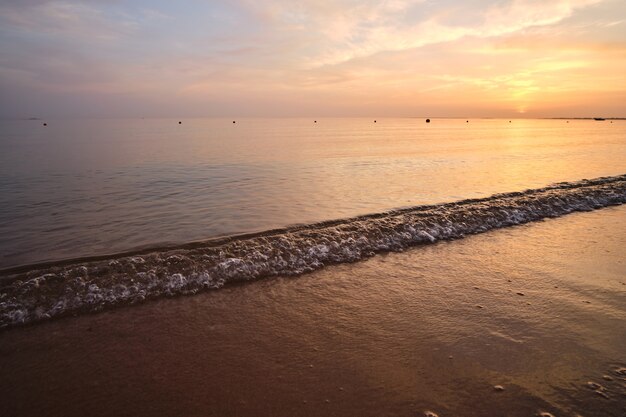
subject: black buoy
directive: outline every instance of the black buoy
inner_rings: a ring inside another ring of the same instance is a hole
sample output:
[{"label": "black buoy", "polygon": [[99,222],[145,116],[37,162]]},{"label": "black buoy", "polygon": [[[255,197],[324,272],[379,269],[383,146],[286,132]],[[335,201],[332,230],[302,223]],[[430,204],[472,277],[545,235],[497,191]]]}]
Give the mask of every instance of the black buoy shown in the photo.
[{"label": "black buoy", "polygon": [[231,123],[235,124],[237,122],[233,120],[233,122]]},{"label": "black buoy", "polygon": [[377,123],[376,119],[375,121],[374,119],[374,123]]},{"label": "black buoy", "polygon": [[430,123],[430,119],[426,119],[426,123]]},{"label": "black buoy", "polygon": [[314,123],[317,123],[317,120],[315,120]]},{"label": "black buoy", "polygon": [[182,121],[179,121],[178,123],[179,125],[182,124]]},{"label": "black buoy", "polygon": [[469,123],[469,120],[466,120],[466,123]]},{"label": "black buoy", "polygon": [[511,123],[511,121],[508,122]]},{"label": "black buoy", "polygon": [[47,126],[47,123],[43,123],[43,126]]}]

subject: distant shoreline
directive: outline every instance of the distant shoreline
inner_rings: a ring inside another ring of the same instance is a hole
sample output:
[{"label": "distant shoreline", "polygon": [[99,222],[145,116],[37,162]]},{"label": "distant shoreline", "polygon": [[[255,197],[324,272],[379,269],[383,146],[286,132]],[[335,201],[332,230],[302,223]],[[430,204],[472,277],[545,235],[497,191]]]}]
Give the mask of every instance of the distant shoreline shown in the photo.
[{"label": "distant shoreline", "polygon": [[[570,117],[572,118],[564,117],[554,117],[550,118],[544,118],[542,119],[555,120],[594,120],[597,118],[591,117]],[[602,119],[607,120],[626,120],[626,118],[620,117],[602,117]]]},{"label": "distant shoreline", "polygon": [[[545,120],[593,120],[599,117],[504,117],[475,117],[453,116],[430,116],[430,119],[455,119],[478,120],[515,120],[522,119]],[[96,119],[100,120],[117,119],[146,119],[146,117],[133,116],[131,117],[61,117],[60,120],[82,120],[86,119],[91,120]],[[249,116],[242,119],[300,119],[315,118],[312,116],[287,116],[283,117],[279,116],[264,117],[256,116]],[[14,121],[18,120],[25,121],[42,121],[46,118],[34,117],[19,117],[15,118],[9,117],[0,117],[0,121]],[[379,119],[406,119],[424,119],[428,116],[387,116],[383,117],[379,117]],[[194,116],[185,119],[232,119],[232,117],[214,116],[204,116],[200,117]],[[342,118],[361,118],[366,119],[374,117],[372,116],[328,116],[327,119]],[[626,117],[600,117],[605,120],[626,120]],[[180,119],[175,117],[147,117],[149,119]],[[50,120],[59,120],[51,116]]]}]

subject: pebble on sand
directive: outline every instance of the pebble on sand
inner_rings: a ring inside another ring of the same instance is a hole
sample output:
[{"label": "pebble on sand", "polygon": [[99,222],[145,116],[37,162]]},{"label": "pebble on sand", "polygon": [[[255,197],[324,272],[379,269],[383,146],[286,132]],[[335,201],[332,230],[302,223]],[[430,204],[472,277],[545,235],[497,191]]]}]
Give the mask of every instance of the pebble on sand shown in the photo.
[{"label": "pebble on sand", "polygon": [[425,411],[425,414],[424,412],[425,417],[440,417],[437,414],[431,411]]},{"label": "pebble on sand", "polygon": [[614,372],[619,375],[624,376],[626,376],[626,368],[624,368],[620,367],[622,368],[617,368]]},{"label": "pebble on sand", "polygon": [[522,296],[526,295],[522,292],[518,292],[515,294]]},{"label": "pebble on sand", "polygon": [[499,392],[504,391],[504,387],[501,385],[496,385],[493,387],[495,391]]},{"label": "pebble on sand", "polygon": [[554,415],[548,412],[542,411],[541,410],[538,414],[539,417],[554,417]]},{"label": "pebble on sand", "polygon": [[606,399],[608,399],[610,398],[608,394],[604,391],[599,389],[594,391],[596,392],[595,393],[600,396],[601,396]]},{"label": "pebble on sand", "polygon": [[603,389],[603,387],[599,384],[595,382],[591,381],[588,381],[586,385],[587,385],[588,388],[595,390],[599,389]]}]

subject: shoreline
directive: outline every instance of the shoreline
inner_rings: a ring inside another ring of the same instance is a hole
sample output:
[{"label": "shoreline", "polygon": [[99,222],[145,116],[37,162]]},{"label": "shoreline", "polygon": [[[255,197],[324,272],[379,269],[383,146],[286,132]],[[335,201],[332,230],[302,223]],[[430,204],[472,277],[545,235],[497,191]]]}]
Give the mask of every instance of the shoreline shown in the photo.
[{"label": "shoreline", "polygon": [[611,176],[605,176],[592,179],[583,179],[575,181],[553,183],[541,188],[501,193],[482,198],[471,198],[437,204],[430,204],[386,210],[381,212],[337,219],[332,219],[306,224],[297,224],[265,230],[211,237],[179,244],[153,245],[111,253],[52,260],[0,268],[0,289],[2,284],[10,283],[10,280],[2,280],[6,276],[28,272],[33,270],[67,266],[75,264],[107,260],[113,260],[125,257],[145,255],[150,253],[216,247],[237,241],[274,236],[307,230],[313,231],[360,221],[364,221],[407,213],[424,212],[435,209],[455,208],[465,205],[487,202],[497,199],[504,199],[517,197],[524,194],[534,194],[554,190],[576,188],[617,182],[626,181],[626,174]]},{"label": "shoreline", "polygon": [[42,409],[50,416],[108,415],[161,416],[192,415],[291,416],[422,416],[429,410],[441,417],[504,415],[518,417],[546,412],[556,416],[618,417],[626,408],[626,385],[623,324],[626,320],[626,271],[621,254],[626,238],[624,205],[491,232],[379,256],[358,263],[336,265],[299,277],[277,277],[188,297],[166,298],[136,306],[10,329],[0,333],[2,414],[18,417],[40,414]]},{"label": "shoreline", "polygon": [[268,232],[244,239],[228,238],[212,244],[198,243],[166,251],[57,265],[5,275],[5,285],[0,290],[4,302],[0,304],[0,328],[48,320],[55,317],[93,312],[124,305],[137,304],[166,296],[189,295],[221,288],[230,283],[251,281],[274,276],[296,276],[336,264],[351,263],[372,257],[380,253],[403,251],[409,247],[449,240],[581,211],[587,211],[626,203],[626,175],[567,183],[561,183],[546,187],[441,205],[423,206],[347,219],[294,227],[276,235]]}]

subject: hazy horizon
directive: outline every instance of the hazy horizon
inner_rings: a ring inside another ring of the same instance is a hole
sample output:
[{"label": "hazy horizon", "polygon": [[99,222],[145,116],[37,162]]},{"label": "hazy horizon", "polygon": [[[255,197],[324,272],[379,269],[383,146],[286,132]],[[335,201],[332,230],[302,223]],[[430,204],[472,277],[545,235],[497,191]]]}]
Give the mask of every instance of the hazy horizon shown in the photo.
[{"label": "hazy horizon", "polygon": [[289,119],[314,119],[316,123],[326,120],[339,119],[372,119],[380,121],[398,119],[413,119],[452,120],[553,120],[593,120],[597,118],[604,120],[626,120],[626,117],[614,116],[616,117],[603,117],[603,115],[595,115],[571,117],[564,116],[528,117],[516,115],[509,117],[496,117],[482,116],[469,118],[464,116],[433,116],[429,115],[411,116],[388,116],[378,117],[374,115],[342,116],[328,116],[318,117],[315,115],[301,115],[283,116],[279,115],[259,116],[246,116],[240,117],[232,115],[221,115],[217,116],[213,115],[184,116],[176,117],[175,115],[157,116],[108,116],[104,115],[96,116],[89,116],[71,115],[47,117],[38,115],[26,116],[0,117],[0,120],[11,121],[40,121],[63,120],[134,120],[138,119],[159,120],[195,120],[210,119],[237,120]]},{"label": "hazy horizon", "polygon": [[543,2],[533,0],[444,2],[398,0],[382,2],[341,1],[335,2],[304,1],[296,3],[278,0],[259,3],[244,0],[223,2],[72,1],[29,0],[17,3],[0,0],[0,118],[232,117],[439,117],[495,118],[626,117],[626,2],[615,0],[563,0]]}]

